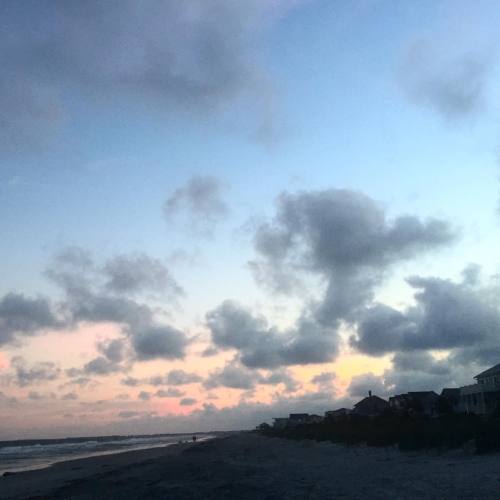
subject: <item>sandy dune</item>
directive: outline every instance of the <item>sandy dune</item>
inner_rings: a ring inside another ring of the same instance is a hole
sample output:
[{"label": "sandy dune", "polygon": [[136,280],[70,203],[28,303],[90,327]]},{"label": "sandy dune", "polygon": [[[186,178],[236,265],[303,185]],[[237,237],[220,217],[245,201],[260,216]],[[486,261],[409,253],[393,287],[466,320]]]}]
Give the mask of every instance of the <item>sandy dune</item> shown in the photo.
[{"label": "sandy dune", "polygon": [[33,471],[0,478],[0,499],[42,498],[71,499],[119,498],[125,500],[151,498],[178,499],[332,499],[338,498],[361,499],[500,499],[500,455],[474,456],[459,452],[441,454],[433,453],[401,453],[396,450],[359,447],[347,448],[327,443],[299,442],[267,438],[249,434],[241,434],[193,445],[187,444],[62,463],[41,471]]}]

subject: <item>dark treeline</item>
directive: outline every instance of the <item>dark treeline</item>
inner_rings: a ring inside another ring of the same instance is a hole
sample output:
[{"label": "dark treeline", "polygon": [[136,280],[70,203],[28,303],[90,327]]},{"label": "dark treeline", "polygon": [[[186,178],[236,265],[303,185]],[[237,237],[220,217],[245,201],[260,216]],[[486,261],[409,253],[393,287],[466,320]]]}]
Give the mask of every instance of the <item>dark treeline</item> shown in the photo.
[{"label": "dark treeline", "polygon": [[363,444],[370,446],[396,446],[401,450],[420,450],[432,448],[441,448],[445,449],[461,447],[466,444],[472,443],[476,453],[486,453],[500,450],[500,414],[483,417],[475,415],[458,414],[441,416],[432,418],[421,417],[417,418],[407,415],[401,415],[388,413],[373,418],[351,415],[333,420],[327,419],[320,423],[300,425],[283,429],[276,429],[269,426],[261,426],[260,432],[266,435],[291,439],[309,439],[319,441],[328,441],[350,445]]}]

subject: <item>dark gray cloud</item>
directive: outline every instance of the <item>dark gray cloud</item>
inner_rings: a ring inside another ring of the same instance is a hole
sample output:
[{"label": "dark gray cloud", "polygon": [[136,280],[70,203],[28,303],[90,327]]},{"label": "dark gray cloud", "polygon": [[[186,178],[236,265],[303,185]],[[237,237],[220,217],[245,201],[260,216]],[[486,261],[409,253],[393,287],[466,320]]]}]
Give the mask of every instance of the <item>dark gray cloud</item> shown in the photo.
[{"label": "dark gray cloud", "polygon": [[90,383],[94,383],[92,379],[88,377],[78,376],[80,372],[80,370],[76,369],[73,368],[66,371],[66,372],[69,376],[76,377],[68,382],[67,383],[66,385],[79,385],[80,387],[84,387],[89,385]]},{"label": "dark gray cloud", "polygon": [[115,339],[111,340],[102,341],[98,342],[96,346],[98,351],[106,357],[110,361],[116,363],[122,362],[125,358],[126,354],[126,341],[123,339]]},{"label": "dark gray cloud", "polygon": [[152,0],[139,7],[133,0],[112,0],[104,3],[93,0],[84,3],[42,0],[30,0],[20,3],[14,0],[7,0],[0,5],[3,30],[0,34],[0,58],[3,70],[0,80],[1,148],[17,149],[31,142],[38,142],[59,124],[62,118],[72,108],[66,104],[76,94],[89,97],[88,102],[147,112],[170,113],[174,111],[212,115],[231,102],[244,103],[253,128],[263,132],[273,127],[272,86],[261,67],[257,54],[259,35],[277,10],[288,9],[287,3],[256,0],[247,2],[188,0],[181,2],[170,0]]},{"label": "dark gray cloud", "polygon": [[312,383],[316,384],[321,385],[321,384],[330,383],[336,380],[336,376],[335,372],[323,372],[319,374],[314,376],[311,380]]},{"label": "dark gray cloud", "polygon": [[230,301],[226,301],[217,308],[207,313],[207,323],[210,330],[214,344],[218,347],[224,349],[236,349],[239,353],[241,361],[244,365],[254,368],[275,368],[280,366],[301,364],[320,363],[329,361],[336,355],[338,347],[338,336],[328,328],[322,327],[315,322],[306,318],[300,318],[294,328],[285,331],[281,331],[269,326],[263,317],[255,315],[237,303]]},{"label": "dark gray cloud", "polygon": [[[154,288],[153,270],[159,265],[156,260],[143,255],[121,256],[109,260],[102,266],[96,265],[88,252],[79,248],[70,248],[58,255],[46,271],[47,276],[63,290],[65,297],[61,305],[70,323],[75,324],[82,322],[112,322],[122,325],[124,334],[129,340],[121,339],[98,343],[98,351],[107,358],[108,364],[101,360],[95,362],[96,367],[103,368],[102,374],[123,369],[118,364],[118,359],[123,360],[127,355],[127,344],[134,350],[132,358],[143,360],[160,358],[169,359],[182,358],[189,340],[186,335],[173,327],[158,320],[159,313],[166,313],[161,308],[140,302],[128,294],[134,295],[137,291]],[[170,286],[170,292],[180,293],[180,289],[167,273],[160,281]],[[128,274],[123,270],[130,263],[130,270]]]},{"label": "dark gray cloud", "polygon": [[18,341],[24,336],[30,336],[47,329],[55,329],[63,325],[56,315],[50,303],[47,299],[41,297],[33,298],[28,298],[21,294],[13,293],[7,293],[0,301],[0,346]]},{"label": "dark gray cloud", "polygon": [[174,369],[163,375],[157,375],[140,379],[132,377],[128,377],[122,380],[122,384],[134,387],[143,384],[154,386],[167,386],[165,385],[180,386],[195,383],[203,381],[203,378],[197,374],[192,372],[187,372],[181,369]]},{"label": "dark gray cloud", "polygon": [[500,313],[496,296],[496,292],[492,289],[475,284],[475,280],[470,281],[470,274],[466,273],[463,281],[457,283],[447,280],[432,278],[412,277],[407,280],[410,286],[414,288],[416,305],[403,311],[399,311],[384,305],[376,305],[368,309],[359,324],[356,335],[351,338],[351,345],[363,352],[371,354],[383,354],[388,352],[436,349],[454,349],[463,356],[468,351],[478,359],[487,358],[492,347],[500,355],[500,350],[494,348],[498,342],[500,327]]},{"label": "dark gray cloud", "polygon": [[243,365],[236,359],[234,359],[221,368],[212,371],[202,385],[207,389],[211,389],[219,387],[225,387],[244,390],[248,392],[248,397],[253,397],[253,391],[257,385],[270,385],[277,386],[282,384],[286,392],[295,392],[301,388],[301,384],[296,380],[288,370],[282,368],[264,373],[258,370],[250,369]]},{"label": "dark gray cloud", "polygon": [[170,326],[153,326],[143,329],[132,336],[132,344],[135,350],[136,355],[138,360],[167,359],[176,359],[183,358],[188,341],[184,333]]},{"label": "dark gray cloud", "polygon": [[411,49],[407,55],[402,67],[401,78],[404,89],[412,100],[418,104],[430,108],[449,121],[466,118],[479,112],[486,104],[486,89],[491,70],[491,58],[485,54],[475,54],[470,52],[443,57],[431,43],[417,43]]},{"label": "dark gray cloud", "polygon": [[183,293],[183,290],[171,275],[165,265],[159,260],[148,256],[144,254],[137,254],[135,255],[119,255],[110,259],[104,264],[103,273],[106,278],[105,288],[110,291],[121,294],[131,294],[148,291],[158,292],[167,291],[174,297]]},{"label": "dark gray cloud", "polygon": [[335,385],[335,381],[337,377],[335,372],[323,372],[319,374],[314,376],[311,380],[311,382],[317,385],[319,391],[324,392],[322,393],[330,392],[334,394],[337,392]]},{"label": "dark gray cloud", "polygon": [[144,401],[147,401],[151,399],[152,395],[150,392],[145,391],[141,391],[138,395],[138,398]]},{"label": "dark gray cloud", "polygon": [[141,384],[142,383],[141,379],[136,378],[132,377],[127,377],[123,379],[122,378],[121,383],[124,385],[131,387],[135,387]]},{"label": "dark gray cloud", "polygon": [[372,394],[381,397],[387,396],[387,389],[384,384],[382,377],[377,376],[372,373],[365,373],[352,377],[350,384],[347,389],[347,393],[352,397],[357,398],[367,397],[372,390]]},{"label": "dark gray cloud", "polygon": [[167,220],[171,221],[182,213],[186,215],[189,222],[189,227],[191,231],[201,236],[207,237],[211,236],[218,222],[228,214],[228,208],[223,198],[223,186],[220,180],[213,176],[193,176],[184,186],[176,190],[166,201],[163,208]]},{"label": "dark gray cloud", "polygon": [[455,387],[472,383],[472,377],[475,373],[473,369],[467,374],[470,368],[466,369],[464,365],[455,365],[450,357],[439,360],[435,358],[429,353],[425,351],[399,353],[394,356],[392,362],[392,368],[384,372],[384,385],[394,394],[412,391],[433,390],[439,393],[443,387]]},{"label": "dark gray cloud", "polygon": [[64,400],[76,400],[78,399],[78,395],[77,394],[73,392],[69,392],[61,396],[61,399]]},{"label": "dark gray cloud", "polygon": [[11,364],[14,374],[14,382],[20,387],[28,386],[42,382],[47,382],[55,380],[59,378],[62,370],[53,362],[39,362],[29,366],[23,358],[19,356],[16,356],[11,359]]},{"label": "dark gray cloud", "polygon": [[325,295],[313,314],[320,323],[334,325],[340,320],[352,321],[363,306],[372,300],[375,287],[380,284],[386,272],[396,263],[418,256],[422,253],[450,243],[454,238],[454,233],[445,221],[434,219],[422,220],[413,216],[402,216],[389,220],[381,205],[362,193],[346,190],[331,189],[323,191],[300,192],[296,194],[282,194],[278,200],[277,213],[273,221],[261,224],[256,231],[255,246],[261,258],[254,263],[267,277],[266,284],[274,284],[276,289],[282,287],[284,274],[296,275],[301,271],[313,273],[324,279],[327,284]]},{"label": "dark gray cloud", "polygon": [[154,395],[157,397],[162,398],[168,398],[181,397],[185,395],[186,394],[182,391],[176,388],[169,388],[165,390],[163,389],[158,390]]},{"label": "dark gray cloud", "polygon": [[210,389],[218,387],[224,387],[248,390],[254,388],[261,378],[257,372],[240,365],[236,362],[230,362],[223,367],[212,372],[205,381],[204,384],[205,388]]},{"label": "dark gray cloud", "polygon": [[127,368],[122,365],[111,360],[103,356],[98,356],[84,365],[83,369],[81,370],[81,374],[88,375],[109,375],[120,372],[125,371]]},{"label": "dark gray cloud", "polygon": [[167,374],[166,381],[167,384],[176,386],[189,384],[198,382],[202,381],[202,377],[195,373],[191,373],[180,369],[176,370],[172,370]]},{"label": "dark gray cloud", "polygon": [[197,400],[196,399],[187,397],[188,398],[182,398],[179,402],[180,405],[183,406],[191,406],[196,404],[197,402]]},{"label": "dark gray cloud", "polygon": [[288,370],[284,369],[278,369],[268,373],[267,375],[261,375],[259,379],[259,384],[270,385],[277,385],[282,384],[287,392],[295,392],[299,390],[302,386],[293,376]]}]

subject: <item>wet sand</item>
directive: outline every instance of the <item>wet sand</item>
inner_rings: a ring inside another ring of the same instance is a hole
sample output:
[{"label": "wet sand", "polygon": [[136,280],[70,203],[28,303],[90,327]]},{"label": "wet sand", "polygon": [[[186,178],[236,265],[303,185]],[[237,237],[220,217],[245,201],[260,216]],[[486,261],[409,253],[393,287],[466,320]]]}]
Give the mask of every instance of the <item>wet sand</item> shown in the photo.
[{"label": "wet sand", "polygon": [[441,453],[402,453],[396,450],[361,447],[345,447],[328,443],[300,442],[269,438],[244,433],[195,444],[183,444],[61,463],[44,470],[24,472],[0,478],[0,499],[46,498],[55,499],[120,499],[124,500],[154,498],[175,499],[338,499],[500,499],[500,455],[476,456],[460,451]]}]

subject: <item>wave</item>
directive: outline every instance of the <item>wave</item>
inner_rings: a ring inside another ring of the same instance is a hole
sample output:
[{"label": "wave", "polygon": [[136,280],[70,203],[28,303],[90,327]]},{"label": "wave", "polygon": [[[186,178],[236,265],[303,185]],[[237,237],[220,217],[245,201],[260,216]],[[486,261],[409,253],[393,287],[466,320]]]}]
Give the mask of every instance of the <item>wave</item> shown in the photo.
[{"label": "wave", "polygon": [[[81,438],[72,438],[52,440],[6,441],[0,442],[0,476],[7,471],[12,472],[46,467],[58,462],[80,458],[111,454],[127,451],[165,446],[191,439],[192,434],[170,434],[166,435],[111,436]],[[214,437],[208,434],[203,434],[202,439]]]}]

